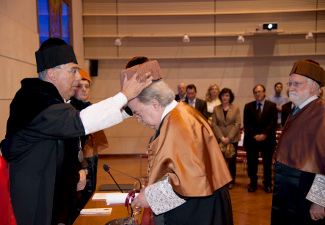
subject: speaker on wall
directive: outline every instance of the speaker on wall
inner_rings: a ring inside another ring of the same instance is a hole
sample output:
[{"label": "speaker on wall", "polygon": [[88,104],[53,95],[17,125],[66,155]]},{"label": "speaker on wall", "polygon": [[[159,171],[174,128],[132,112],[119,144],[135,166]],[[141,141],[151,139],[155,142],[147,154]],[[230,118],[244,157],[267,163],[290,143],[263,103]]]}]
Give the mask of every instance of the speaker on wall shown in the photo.
[{"label": "speaker on wall", "polygon": [[98,60],[90,60],[89,66],[90,76],[98,76]]}]

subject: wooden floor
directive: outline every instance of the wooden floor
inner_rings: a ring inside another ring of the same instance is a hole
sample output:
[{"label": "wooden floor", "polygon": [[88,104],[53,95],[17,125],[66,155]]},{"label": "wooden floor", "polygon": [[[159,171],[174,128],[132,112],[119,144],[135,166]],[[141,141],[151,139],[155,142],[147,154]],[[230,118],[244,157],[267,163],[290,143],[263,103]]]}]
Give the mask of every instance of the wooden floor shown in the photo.
[{"label": "wooden floor", "polygon": [[[261,178],[263,174],[259,174],[258,189],[255,193],[248,193],[246,185],[249,181],[245,172],[244,164],[238,162],[237,167],[237,171],[236,184],[235,188],[230,190],[233,211],[234,225],[269,225],[270,221],[272,198],[272,194],[265,193],[263,187]],[[103,169],[103,165],[105,164],[115,169],[139,178],[144,175],[145,166],[140,167],[140,164],[145,164],[146,159],[142,159],[138,156],[99,156],[98,175],[97,189],[101,184],[113,184],[114,182],[110,176]],[[135,180],[112,170],[111,169],[111,173],[115,179],[120,184],[133,184]],[[142,168],[141,175],[140,174],[140,168]]]}]

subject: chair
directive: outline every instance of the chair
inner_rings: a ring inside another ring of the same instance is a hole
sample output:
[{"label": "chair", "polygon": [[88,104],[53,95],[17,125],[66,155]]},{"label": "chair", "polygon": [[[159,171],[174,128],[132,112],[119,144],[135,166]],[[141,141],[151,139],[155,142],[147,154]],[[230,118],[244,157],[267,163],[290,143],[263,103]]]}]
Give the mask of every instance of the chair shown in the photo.
[{"label": "chair", "polygon": [[247,155],[245,147],[243,145],[244,133],[244,129],[242,126],[239,131],[241,136],[241,140],[239,141],[237,149],[237,153],[236,162],[242,164],[242,172],[244,172],[244,185],[246,188],[247,184],[247,176],[248,178],[247,169]]}]

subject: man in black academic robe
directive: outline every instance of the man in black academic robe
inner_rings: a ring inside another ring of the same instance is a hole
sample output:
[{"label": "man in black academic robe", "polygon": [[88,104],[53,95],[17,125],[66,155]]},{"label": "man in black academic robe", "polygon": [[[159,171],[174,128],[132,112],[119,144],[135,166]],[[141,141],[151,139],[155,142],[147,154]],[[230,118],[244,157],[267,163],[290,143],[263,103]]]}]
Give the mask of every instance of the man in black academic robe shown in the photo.
[{"label": "man in black academic robe", "polygon": [[80,164],[81,158],[80,152],[82,145],[79,137],[83,136],[114,125],[121,122],[124,117],[121,112],[121,108],[131,99],[138,95],[143,89],[151,83],[151,77],[143,83],[138,82],[135,76],[129,81],[125,80],[126,88],[113,97],[87,107],[88,104],[73,98],[69,102],[65,101],[72,97],[80,79],[76,57],[71,46],[67,44],[62,40],[57,38],[51,38],[44,42],[36,53],[37,67],[39,78],[28,78],[21,80],[22,87],[16,94],[10,106],[10,115],[8,120],[6,138],[2,143],[2,152],[3,156],[9,164],[10,176],[10,188],[13,210],[18,224],[34,225],[71,224],[71,217],[75,202],[76,191],[84,188],[86,179]]}]

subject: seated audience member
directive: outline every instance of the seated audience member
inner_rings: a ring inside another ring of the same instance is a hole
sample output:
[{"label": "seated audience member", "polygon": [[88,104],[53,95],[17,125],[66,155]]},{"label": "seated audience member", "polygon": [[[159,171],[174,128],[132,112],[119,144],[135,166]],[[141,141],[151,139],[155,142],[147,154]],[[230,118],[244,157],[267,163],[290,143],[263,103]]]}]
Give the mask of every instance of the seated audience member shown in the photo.
[{"label": "seated audience member", "polygon": [[208,119],[207,110],[207,105],[205,101],[201,99],[197,98],[196,99],[197,90],[195,85],[193,84],[191,84],[186,87],[186,100],[185,102],[189,104],[191,106],[196,109],[203,115]]},{"label": "seated audience member", "polygon": [[177,101],[181,101],[185,102],[186,100],[186,84],[184,83],[179,83],[178,88],[178,94],[175,95],[175,100]]},{"label": "seated audience member", "polygon": [[211,124],[212,118],[212,114],[215,107],[221,104],[221,102],[218,96],[219,94],[219,88],[217,84],[211,84],[208,89],[206,95],[207,113],[207,118],[210,124]]},{"label": "seated audience member", "polygon": [[174,98],[175,94],[162,79],[155,81],[135,98],[128,102],[128,106],[136,117],[138,121],[152,129],[157,130],[148,145],[148,167],[149,185],[132,201],[132,207],[151,207],[154,213],[154,219],[155,225],[188,224],[198,224],[203,225],[218,224],[222,225],[233,224],[230,196],[226,184],[232,180],[226,164],[210,126],[204,117],[189,105],[182,102],[176,102]]},{"label": "seated audience member", "polygon": [[276,103],[277,107],[278,116],[277,127],[281,128],[282,126],[282,119],[281,115],[282,107],[288,101],[288,97],[284,95],[281,94],[281,93],[283,89],[283,85],[281,82],[277,82],[274,87],[275,93],[275,94],[269,96],[267,100],[271,101],[272,102]]},{"label": "seated audience member", "polygon": [[[108,143],[107,139],[103,130],[101,130],[94,133],[88,135],[88,138],[85,146],[82,151],[84,156],[88,163],[87,172],[86,185],[83,191],[82,190],[78,199],[77,208],[77,212],[76,217],[79,213],[81,209],[82,210],[96,189],[97,179],[98,154],[98,153],[108,147]],[[90,78],[89,73],[83,69],[79,70],[81,78],[77,87],[74,97],[79,100],[85,102],[89,101],[90,89],[92,82]]]},{"label": "seated audience member", "polygon": [[221,105],[215,106],[212,116],[212,128],[218,142],[222,142],[226,146],[230,143],[234,145],[235,149],[235,154],[230,158],[226,159],[229,165],[229,169],[233,179],[229,184],[228,187],[230,189],[234,188],[235,181],[236,175],[236,162],[238,142],[240,139],[240,135],[239,131],[241,124],[241,117],[239,107],[231,103],[234,101],[234,95],[232,91],[228,88],[224,88],[219,94],[219,99],[221,99]]}]

